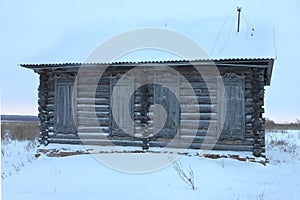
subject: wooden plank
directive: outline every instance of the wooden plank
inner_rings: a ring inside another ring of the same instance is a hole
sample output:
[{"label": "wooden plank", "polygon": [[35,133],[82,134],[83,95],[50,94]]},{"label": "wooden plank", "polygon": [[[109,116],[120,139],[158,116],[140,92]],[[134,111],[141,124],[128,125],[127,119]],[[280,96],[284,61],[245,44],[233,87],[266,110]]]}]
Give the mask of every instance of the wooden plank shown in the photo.
[{"label": "wooden plank", "polygon": [[[169,141],[150,141],[149,144],[150,147],[165,147],[167,144],[169,148],[184,148],[188,146],[193,149],[209,149],[213,148],[213,150],[224,150],[245,151],[252,151],[253,147],[254,146],[248,145],[238,145],[232,144],[228,145],[224,144],[218,144],[218,143],[214,145],[209,143],[204,144],[201,142],[195,142],[191,144],[182,142],[180,142],[174,143],[176,142],[169,143]],[[105,140],[97,139],[72,139],[54,138],[50,138],[49,141],[51,143],[73,144],[78,144],[93,145],[112,146],[116,145],[123,146],[131,146],[142,147],[143,145],[142,141],[138,140],[134,141],[135,140],[111,140],[103,139]],[[209,141],[211,140],[207,140],[205,141]]]},{"label": "wooden plank", "polygon": [[205,83],[204,81],[200,82],[202,81],[189,83],[191,82],[184,81],[180,83],[180,88],[183,89],[195,89],[193,90],[202,89],[208,89],[206,88],[213,89],[217,89],[217,83],[215,82],[211,82]]},{"label": "wooden plank", "polygon": [[217,138],[218,137],[212,136],[206,136],[208,135],[201,136],[203,135],[199,136],[200,135],[192,136],[184,135],[180,135],[178,143],[179,142],[194,142],[201,143],[205,141],[205,142],[209,142],[213,143],[216,142]]},{"label": "wooden plank", "polygon": [[204,114],[205,113],[216,113],[217,109],[216,105],[211,105],[207,104],[203,105],[195,104],[182,104],[180,105],[181,111],[181,113],[199,113],[199,112]]},{"label": "wooden plank", "polygon": [[218,118],[217,114],[215,113],[197,113],[185,112],[181,112],[181,120],[200,120],[198,119],[205,120],[217,120]]},{"label": "wooden plank", "polygon": [[180,135],[193,136],[213,136],[213,137],[217,135],[217,131],[216,129],[214,130],[202,129],[194,130],[196,129],[182,128],[180,130]]},{"label": "wooden plank", "polygon": [[86,123],[87,124],[78,124],[78,132],[85,133],[95,133],[99,132],[99,133],[101,132],[108,133],[110,130],[109,126],[101,125],[101,126],[97,124],[91,123],[90,124]]},{"label": "wooden plank", "polygon": [[[218,102],[217,97],[215,96],[198,96],[196,97],[197,101],[196,103],[201,104],[205,104],[203,105],[210,104],[217,104]],[[190,103],[190,102],[189,98],[193,99],[192,100],[191,104],[192,103],[194,102],[194,97],[186,96],[183,99],[183,101],[180,97],[181,103]]]},{"label": "wooden plank", "polygon": [[108,140],[90,139],[63,139],[53,138],[49,138],[49,142],[51,143],[70,144],[77,144],[92,145],[111,146],[119,145],[120,146],[133,146],[142,147],[143,145],[142,141],[129,141],[123,140],[125,141],[117,140]]},{"label": "wooden plank", "polygon": [[109,129],[109,127],[107,126],[90,126],[84,125],[86,126],[81,125],[79,126],[78,127],[78,133],[98,133],[105,132],[102,130],[106,130],[105,131]]},{"label": "wooden plank", "polygon": [[180,127],[185,128],[193,128],[198,129],[198,127],[201,128],[206,128],[210,126],[213,127],[217,127],[217,121],[203,120],[180,120]]},{"label": "wooden plank", "polygon": [[107,111],[109,109],[109,105],[105,104],[106,105],[90,105],[84,104],[81,104],[77,105],[77,111],[80,112],[96,112]]},{"label": "wooden plank", "polygon": [[[253,146],[249,145],[234,145],[232,144],[228,145],[220,144],[216,144],[213,146],[213,150],[221,150],[238,151],[251,151],[253,150]],[[212,145],[202,144],[201,143],[201,147],[199,144],[193,144],[189,147],[191,148],[195,148],[196,149],[200,147],[202,148],[200,149],[204,149],[212,147],[210,146]]]},{"label": "wooden plank", "polygon": [[91,139],[104,140],[108,140],[107,136],[109,136],[109,133],[99,132],[87,132],[89,133],[83,132],[78,132],[78,137],[81,137],[79,138],[83,140],[86,139]]},{"label": "wooden plank", "polygon": [[[197,112],[204,113],[216,113],[218,110],[218,108],[216,104],[199,104],[201,105],[197,104],[192,105],[185,103],[187,104],[182,103],[181,106],[181,113],[193,113]],[[192,110],[191,108],[198,109],[196,110]]]},{"label": "wooden plank", "polygon": [[83,126],[93,125],[94,126],[109,126],[110,119],[109,117],[103,118],[90,118],[82,117],[78,117],[77,122],[78,125]]},{"label": "wooden plank", "polygon": [[97,93],[92,92],[80,91],[78,91],[78,95],[76,95],[80,98],[104,98],[102,97],[108,98],[110,95],[110,93],[106,91],[100,92],[95,92]]},{"label": "wooden plank", "polygon": [[77,98],[77,104],[84,104],[88,105],[88,104],[92,105],[97,104],[104,105],[108,103],[109,101],[109,99],[107,98]]},{"label": "wooden plank", "polygon": [[49,138],[58,139],[70,139],[70,140],[74,139],[78,139],[80,138],[76,135],[78,134],[74,134],[58,133],[54,133],[50,135],[49,134]]},{"label": "wooden plank", "polygon": [[100,85],[109,85],[110,81],[111,80],[107,77],[103,78],[100,79],[99,77],[95,76],[90,76],[88,77],[81,77],[78,79],[77,80],[77,84],[80,85],[91,85],[95,86]]},{"label": "wooden plank", "polygon": [[214,75],[210,75],[212,76],[208,75],[204,76],[196,75],[182,75],[184,76],[180,76],[180,82],[185,82],[183,81],[192,82],[190,83],[195,82],[200,82],[213,83],[217,83],[217,77]]},{"label": "wooden plank", "polygon": [[77,125],[79,126],[96,127],[101,126],[99,125],[104,126],[109,126],[110,119],[108,118],[89,118],[91,119],[85,118],[79,118],[77,121]]},{"label": "wooden plank", "polygon": [[86,85],[81,84],[79,85],[78,86],[78,91],[85,92],[104,92],[104,91],[108,92],[110,91],[110,87],[108,83],[108,85],[95,85],[89,84],[91,85],[85,84]]},{"label": "wooden plank", "polygon": [[166,142],[160,141],[162,142],[150,141],[150,147],[163,147],[167,146],[170,148],[186,148],[186,146],[189,146],[190,149],[201,149],[205,150],[206,149],[220,150],[224,150],[243,151],[252,151],[253,147],[254,146],[240,145],[233,145],[215,144],[215,146],[212,142],[212,144],[204,144],[200,142],[196,142],[189,145],[189,143],[177,142],[179,143],[171,142],[173,143]]}]

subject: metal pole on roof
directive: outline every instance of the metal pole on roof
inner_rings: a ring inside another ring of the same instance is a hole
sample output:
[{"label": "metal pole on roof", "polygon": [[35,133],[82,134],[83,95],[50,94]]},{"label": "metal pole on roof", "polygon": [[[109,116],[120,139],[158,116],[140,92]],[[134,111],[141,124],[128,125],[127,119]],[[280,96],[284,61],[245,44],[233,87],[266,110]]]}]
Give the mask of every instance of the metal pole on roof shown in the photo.
[{"label": "metal pole on roof", "polygon": [[239,32],[240,28],[240,13],[242,9],[241,7],[237,7],[238,15],[238,19],[237,32]]}]

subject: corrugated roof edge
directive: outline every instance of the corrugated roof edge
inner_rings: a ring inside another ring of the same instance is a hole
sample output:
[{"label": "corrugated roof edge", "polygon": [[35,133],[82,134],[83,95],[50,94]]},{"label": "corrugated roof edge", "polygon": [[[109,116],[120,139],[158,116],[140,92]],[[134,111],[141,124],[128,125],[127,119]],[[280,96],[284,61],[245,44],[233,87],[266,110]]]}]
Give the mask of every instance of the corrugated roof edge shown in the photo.
[{"label": "corrugated roof edge", "polygon": [[55,66],[71,66],[90,65],[109,65],[116,64],[120,65],[125,64],[135,64],[133,65],[140,64],[149,64],[154,63],[158,64],[175,63],[194,62],[217,62],[236,61],[274,61],[274,58],[230,58],[226,59],[204,59],[184,60],[175,60],[155,61],[141,61],[133,62],[135,61],[126,62],[128,61],[117,62],[107,63],[103,62],[89,63],[71,62],[53,63],[47,63],[33,64],[29,64],[23,63],[25,64],[19,64],[20,66],[25,67],[43,67],[50,66],[48,67]]}]

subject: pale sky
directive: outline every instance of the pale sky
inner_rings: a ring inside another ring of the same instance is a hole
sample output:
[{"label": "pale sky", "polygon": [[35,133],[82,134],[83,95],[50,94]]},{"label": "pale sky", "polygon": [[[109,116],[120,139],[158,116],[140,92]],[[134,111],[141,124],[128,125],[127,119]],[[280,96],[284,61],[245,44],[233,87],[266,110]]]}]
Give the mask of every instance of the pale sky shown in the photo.
[{"label": "pale sky", "polygon": [[[0,0],[0,28],[1,104],[1,114],[16,114],[37,115],[37,98],[38,76],[33,71],[22,68],[17,64],[25,63],[83,62],[90,52],[105,40],[123,32],[139,28],[151,27],[174,30],[189,37],[203,47],[211,58],[275,58],[277,54],[270,87],[266,87],[265,116],[278,122],[290,122],[300,118],[300,108],[299,104],[300,96],[300,67],[298,66],[300,25],[299,20],[300,1],[296,0],[277,1],[263,0],[210,0],[202,1],[198,0],[182,1],[173,0],[129,1],[119,1],[111,0],[107,1],[87,0],[78,1],[72,0],[47,0],[43,1],[33,0]],[[161,59],[167,60],[171,58],[159,53],[148,55],[146,51],[133,57],[126,57],[122,59],[142,60]],[[236,6],[242,7],[240,32],[236,33],[237,15]]]}]

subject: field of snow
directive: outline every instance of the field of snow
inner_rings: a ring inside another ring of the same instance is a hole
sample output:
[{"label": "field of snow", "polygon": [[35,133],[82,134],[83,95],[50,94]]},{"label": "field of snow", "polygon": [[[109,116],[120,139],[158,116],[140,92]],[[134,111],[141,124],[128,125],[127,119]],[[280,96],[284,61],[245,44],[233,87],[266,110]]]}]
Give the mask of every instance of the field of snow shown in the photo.
[{"label": "field of snow", "polygon": [[[33,157],[36,151],[36,143],[28,141],[20,142],[6,140],[2,141],[2,160],[1,164],[2,170],[2,200],[8,200],[59,199],[63,200],[74,199],[168,199],[231,199],[273,199],[300,199],[300,131],[279,131],[275,132],[267,132],[267,157],[270,163],[265,166],[259,163],[243,162],[228,158],[213,159],[194,156],[182,156],[177,162],[189,178],[189,171],[193,172],[196,189],[194,191],[191,186],[182,180],[172,164],[154,172],[137,174],[121,172],[110,168],[102,164],[91,155],[80,155],[64,157],[49,157],[42,155],[38,158]],[[140,161],[145,161],[151,154],[141,154]]]}]

